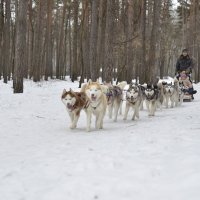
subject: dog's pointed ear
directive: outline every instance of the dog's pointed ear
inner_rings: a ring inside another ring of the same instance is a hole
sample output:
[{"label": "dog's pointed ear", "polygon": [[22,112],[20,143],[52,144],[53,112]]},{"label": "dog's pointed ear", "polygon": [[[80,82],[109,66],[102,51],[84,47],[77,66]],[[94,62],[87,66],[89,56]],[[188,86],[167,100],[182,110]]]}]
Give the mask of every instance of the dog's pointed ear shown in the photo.
[{"label": "dog's pointed ear", "polygon": [[67,92],[66,89],[63,89],[63,93],[61,94],[65,94]]},{"label": "dog's pointed ear", "polygon": [[154,90],[155,89],[158,89],[158,86],[157,85],[153,85]]},{"label": "dog's pointed ear", "polygon": [[88,85],[90,85],[92,81],[91,78],[90,80],[89,78]]},{"label": "dog's pointed ear", "polygon": [[168,83],[164,81],[163,80],[162,85],[166,85]]},{"label": "dog's pointed ear", "polygon": [[74,91],[72,89],[71,87],[69,91],[74,94]]}]

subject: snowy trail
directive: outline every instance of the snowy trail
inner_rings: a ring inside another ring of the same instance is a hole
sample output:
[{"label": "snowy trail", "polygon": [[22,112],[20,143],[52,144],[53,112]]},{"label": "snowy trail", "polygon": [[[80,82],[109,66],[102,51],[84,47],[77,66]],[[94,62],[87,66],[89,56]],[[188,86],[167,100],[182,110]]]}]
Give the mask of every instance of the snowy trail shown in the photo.
[{"label": "snowy trail", "polygon": [[83,111],[76,130],[69,130],[69,118],[60,98],[63,88],[77,88],[77,84],[73,84],[65,81],[54,81],[38,84],[25,81],[25,94],[12,94],[11,83],[7,85],[0,83],[0,199],[5,200],[88,200],[96,199],[113,200],[199,200],[200,193],[200,84],[194,87],[199,91],[195,96],[194,102],[185,103],[180,107],[156,112],[156,116],[149,118],[145,110],[140,113],[140,120],[131,121],[129,116],[127,121],[123,121],[120,115],[116,124],[106,116],[103,130],[93,130],[89,134],[85,130],[85,115]]}]

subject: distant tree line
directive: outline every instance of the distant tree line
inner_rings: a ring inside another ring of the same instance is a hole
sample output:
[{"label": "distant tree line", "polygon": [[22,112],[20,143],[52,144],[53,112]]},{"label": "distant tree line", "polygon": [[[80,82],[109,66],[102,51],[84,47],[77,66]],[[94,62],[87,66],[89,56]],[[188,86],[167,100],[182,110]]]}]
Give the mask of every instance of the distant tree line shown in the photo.
[{"label": "distant tree line", "polygon": [[188,48],[193,56],[195,61],[194,72],[194,80],[200,81],[200,2],[197,0],[179,0],[179,5],[176,10],[172,5],[172,0],[63,0],[0,0],[0,77],[5,83],[12,79],[13,83],[14,92],[23,92],[23,78],[29,78],[36,82],[42,80],[47,80],[51,78],[55,78],[64,80],[68,74],[74,82],[79,76],[82,83],[85,78],[95,80],[99,77],[108,82],[117,79],[118,81],[125,80],[129,82],[133,79],[138,79],[142,82],[154,82],[157,77],[162,77],[168,75],[174,76],[176,59],[178,58],[182,48]]}]

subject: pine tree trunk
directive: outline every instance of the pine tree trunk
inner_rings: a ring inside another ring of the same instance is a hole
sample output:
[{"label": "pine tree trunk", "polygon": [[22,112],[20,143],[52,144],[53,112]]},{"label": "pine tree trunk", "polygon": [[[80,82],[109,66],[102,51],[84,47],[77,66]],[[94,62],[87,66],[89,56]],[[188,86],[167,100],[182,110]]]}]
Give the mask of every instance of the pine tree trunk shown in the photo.
[{"label": "pine tree trunk", "polygon": [[3,73],[3,49],[2,45],[3,41],[2,43],[3,37],[4,21],[4,0],[1,0],[0,3],[0,79],[1,81],[1,77]]},{"label": "pine tree trunk", "polygon": [[96,57],[97,59],[97,49],[98,31],[98,8],[99,0],[93,0],[92,3],[92,7],[91,24],[90,41],[90,53],[89,57],[90,61],[90,66],[91,78],[94,82],[99,76],[99,72],[97,70],[97,62]]},{"label": "pine tree trunk", "polygon": [[20,0],[19,3],[19,11],[16,20],[16,36],[15,55],[14,76],[13,86],[14,90],[14,93],[23,93],[23,75],[25,63],[25,59],[26,52],[25,54],[26,46],[26,34],[25,30],[26,30],[27,5],[27,0]]},{"label": "pine tree trunk", "polygon": [[78,59],[78,53],[77,55],[78,47],[78,9],[79,7],[78,0],[74,0],[73,5],[74,3],[74,17],[73,15],[74,23],[73,40],[73,51],[72,68],[72,82],[73,82],[77,79],[78,75],[78,65],[77,67],[78,63],[77,61]]},{"label": "pine tree trunk", "polygon": [[47,81],[49,76],[50,78],[52,75],[52,66],[53,68],[52,61],[52,55],[53,55],[52,51],[53,47],[52,40],[52,2],[53,4],[52,0],[48,0],[47,3],[47,22],[46,39],[47,37],[46,44],[46,58],[45,75],[45,80]]},{"label": "pine tree trunk", "polygon": [[7,0],[6,2],[5,9],[6,7],[5,13],[6,11],[5,20],[3,35],[3,66],[3,73],[4,83],[7,83],[8,79],[8,74],[10,70],[11,66],[10,53],[11,55],[10,46],[10,30],[11,24],[10,19],[11,21],[10,4],[10,0]]},{"label": "pine tree trunk", "polygon": [[114,69],[113,62],[113,54],[114,48],[113,50],[113,45],[114,37],[113,39],[114,27],[114,5],[115,1],[113,0],[110,0],[108,1],[107,2],[106,22],[106,26],[105,41],[105,67],[103,73],[104,73],[103,76],[105,77],[105,81],[107,82],[111,82],[113,77],[113,67]]},{"label": "pine tree trunk", "polygon": [[148,82],[151,83],[155,83],[157,80],[157,76],[156,78],[158,72],[158,68],[156,68],[157,64],[156,63],[156,48],[158,37],[158,31],[160,26],[159,22],[160,18],[160,15],[161,1],[154,0],[153,11],[153,18],[151,34],[150,41],[149,59],[149,66]]}]

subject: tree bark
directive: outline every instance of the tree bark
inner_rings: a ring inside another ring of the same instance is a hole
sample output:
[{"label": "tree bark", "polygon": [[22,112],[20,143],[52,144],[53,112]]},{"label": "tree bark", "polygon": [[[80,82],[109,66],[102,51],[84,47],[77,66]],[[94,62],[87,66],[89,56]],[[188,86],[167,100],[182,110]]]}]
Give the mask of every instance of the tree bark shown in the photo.
[{"label": "tree bark", "polygon": [[99,0],[93,0],[92,2],[92,6],[91,23],[90,41],[90,57],[89,55],[90,61],[90,66],[91,78],[94,82],[99,77],[99,73],[97,69],[97,59],[96,61],[97,55],[97,49],[98,31],[98,14]]},{"label": "tree bark", "polygon": [[73,9],[74,7],[74,15],[73,17],[74,23],[73,40],[73,51],[72,68],[72,76],[71,78],[73,83],[77,78],[78,76],[78,65],[77,67],[78,63],[77,61],[78,59],[78,53],[77,55],[78,47],[78,9],[79,7],[78,0],[74,0],[73,5],[74,3]]},{"label": "tree bark", "polygon": [[113,45],[114,37],[113,39],[114,27],[114,5],[115,1],[113,0],[109,0],[108,2],[107,0],[107,4],[106,21],[106,25],[105,42],[105,67],[103,73],[104,73],[103,76],[105,77],[105,81],[107,82],[111,82],[113,77],[113,68],[114,70],[113,61],[113,53],[114,49]]},{"label": "tree bark", "polygon": [[25,59],[26,53],[25,54],[26,46],[26,29],[27,5],[27,0],[20,0],[19,3],[19,11],[16,20],[16,36],[15,55],[14,76],[13,84],[14,92],[15,93],[23,93],[23,76],[25,61],[26,57]]}]

